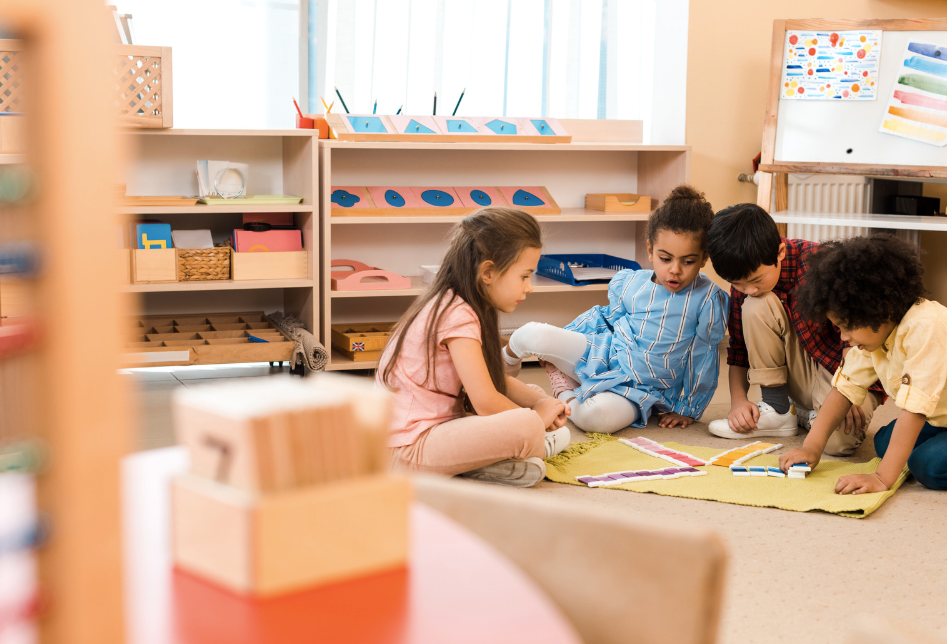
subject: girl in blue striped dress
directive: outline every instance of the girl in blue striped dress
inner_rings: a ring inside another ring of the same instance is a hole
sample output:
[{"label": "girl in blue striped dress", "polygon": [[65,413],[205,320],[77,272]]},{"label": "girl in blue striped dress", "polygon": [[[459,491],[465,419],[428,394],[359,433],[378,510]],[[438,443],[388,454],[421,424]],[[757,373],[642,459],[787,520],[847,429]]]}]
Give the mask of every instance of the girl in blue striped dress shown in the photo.
[{"label": "girl in blue striped dress", "polygon": [[608,286],[609,305],[592,307],[564,328],[532,322],[515,331],[503,355],[511,371],[517,370],[523,357],[538,357],[545,365],[555,396],[572,407],[572,421],[584,431],[611,433],[628,426],[644,427],[652,413],[659,414],[662,427],[687,426],[702,415],[716,388],[719,368],[718,346],[725,335],[729,296],[699,271],[708,261],[704,240],[714,211],[703,195],[689,186],[678,186],[648,220],[647,251],[654,270],[627,270],[616,273]]}]

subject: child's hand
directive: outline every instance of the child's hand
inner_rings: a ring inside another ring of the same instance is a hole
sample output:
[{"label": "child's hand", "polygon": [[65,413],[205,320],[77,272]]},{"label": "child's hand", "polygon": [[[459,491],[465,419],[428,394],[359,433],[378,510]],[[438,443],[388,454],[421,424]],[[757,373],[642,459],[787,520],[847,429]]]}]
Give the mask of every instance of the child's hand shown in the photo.
[{"label": "child's hand", "polygon": [[883,483],[880,477],[876,472],[871,474],[856,474],[843,476],[838,479],[835,492],[839,494],[856,494],[878,492],[883,492],[888,490],[888,486]]},{"label": "child's hand", "polygon": [[679,425],[682,429],[687,427],[690,424],[695,422],[695,419],[672,412],[661,415],[658,425],[666,428],[675,427]]},{"label": "child's hand", "polygon": [[757,405],[751,402],[745,400],[733,405],[727,418],[731,430],[740,433],[748,433],[757,429],[757,422],[759,418],[759,409]]},{"label": "child's hand", "polygon": [[789,468],[793,465],[799,463],[806,463],[814,470],[821,459],[821,454],[809,448],[804,447],[792,449],[780,456],[779,462],[779,466],[784,472],[788,472]]},{"label": "child's hand", "polygon": [[535,403],[532,409],[538,413],[547,428],[553,427],[557,428],[565,425],[565,417],[571,413],[571,409],[564,403],[555,398],[549,397],[541,399]]}]

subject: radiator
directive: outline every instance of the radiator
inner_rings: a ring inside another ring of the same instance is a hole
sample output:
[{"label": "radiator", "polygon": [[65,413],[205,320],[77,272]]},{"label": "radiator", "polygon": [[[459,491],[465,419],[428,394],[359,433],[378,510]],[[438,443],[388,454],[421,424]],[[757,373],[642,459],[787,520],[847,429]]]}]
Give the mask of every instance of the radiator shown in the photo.
[{"label": "radiator", "polygon": [[[801,175],[789,174],[788,209],[792,211],[834,213],[868,213],[870,208],[870,184],[867,178],[862,176],[832,175]],[[875,229],[853,226],[837,226],[810,224],[796,224],[790,223],[787,227],[787,237],[819,242],[835,239],[841,239],[872,234]],[[921,243],[919,231],[908,230],[891,231],[917,246]]]}]

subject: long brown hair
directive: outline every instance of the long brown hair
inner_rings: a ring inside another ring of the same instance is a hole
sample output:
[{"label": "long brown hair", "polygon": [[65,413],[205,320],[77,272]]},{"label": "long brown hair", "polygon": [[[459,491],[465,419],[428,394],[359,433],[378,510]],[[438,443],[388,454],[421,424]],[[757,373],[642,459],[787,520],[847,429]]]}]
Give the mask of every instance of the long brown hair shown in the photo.
[{"label": "long brown hair", "polygon": [[521,210],[488,206],[475,212],[462,220],[451,231],[449,248],[443,259],[435,279],[426,291],[420,295],[399,321],[385,350],[388,355],[382,374],[382,382],[389,387],[392,372],[401,354],[407,332],[423,309],[433,301],[432,313],[425,329],[427,366],[424,383],[433,382],[437,387],[437,381],[434,373],[438,334],[445,314],[454,300],[459,299],[468,304],[476,314],[480,324],[483,356],[493,383],[498,392],[505,394],[506,388],[499,332],[499,319],[497,309],[490,300],[480,276],[481,266],[486,262],[492,262],[496,274],[501,276],[514,264],[525,248],[542,248],[541,230],[535,218]]}]

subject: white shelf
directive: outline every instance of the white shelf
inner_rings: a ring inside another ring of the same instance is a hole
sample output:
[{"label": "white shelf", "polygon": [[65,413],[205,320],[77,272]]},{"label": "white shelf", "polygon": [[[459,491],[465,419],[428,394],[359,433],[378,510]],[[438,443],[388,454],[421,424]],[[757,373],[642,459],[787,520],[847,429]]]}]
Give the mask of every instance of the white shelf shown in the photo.
[{"label": "white shelf", "polygon": [[773,220],[780,223],[809,224],[832,226],[848,226],[886,229],[947,231],[947,217],[931,216],[918,216],[879,214],[851,213],[819,213],[795,211],[779,211],[772,213]]},{"label": "white shelf", "polygon": [[[603,211],[580,208],[563,208],[561,214],[543,215],[537,215],[536,220],[545,223],[602,222],[640,222],[647,221],[651,213],[647,212],[633,213],[608,213]],[[330,221],[332,225],[385,224],[419,224],[442,223],[455,223],[463,219],[467,214],[462,215],[440,216],[435,215],[427,216],[410,216],[406,217],[394,215],[388,216],[339,216],[331,217]]]},{"label": "white shelf", "polygon": [[566,144],[490,143],[479,142],[461,143],[403,142],[342,141],[330,139],[318,141],[321,147],[336,149],[349,149],[428,150],[471,150],[524,151],[576,151],[671,152],[691,151],[691,146],[683,145],[650,145],[638,143],[575,142]]},{"label": "white shelf", "polygon": [[[343,298],[389,297],[414,296],[421,294],[428,286],[422,282],[422,278],[418,276],[410,276],[412,288],[406,289],[372,290],[362,291],[331,291],[331,299]],[[591,291],[607,291],[609,283],[605,282],[582,286],[572,286],[543,276],[535,275],[533,279],[534,293]]]},{"label": "white shelf", "polygon": [[128,215],[149,215],[154,214],[158,215],[175,214],[216,214],[269,213],[273,212],[286,213],[311,212],[315,211],[315,206],[302,204],[288,205],[241,205],[237,203],[233,206],[215,206],[198,204],[194,206],[120,206],[118,210],[119,214]]},{"label": "white shelf", "polygon": [[145,283],[122,285],[121,290],[125,292],[137,293],[144,292],[178,292],[201,291],[242,290],[267,289],[302,288],[312,288],[315,280],[309,279],[283,279],[281,280],[243,280],[239,281],[227,280],[211,280],[159,283]]}]

